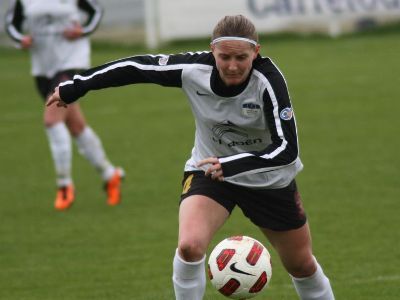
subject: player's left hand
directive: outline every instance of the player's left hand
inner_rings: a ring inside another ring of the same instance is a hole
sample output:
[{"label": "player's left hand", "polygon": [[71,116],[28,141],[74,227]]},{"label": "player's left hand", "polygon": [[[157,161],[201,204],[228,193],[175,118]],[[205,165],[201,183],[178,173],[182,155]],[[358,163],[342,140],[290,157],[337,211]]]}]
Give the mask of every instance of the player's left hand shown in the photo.
[{"label": "player's left hand", "polygon": [[210,157],[203,160],[202,160],[197,163],[197,167],[200,167],[207,164],[211,164],[211,165],[205,172],[205,176],[211,176],[211,177],[213,180],[224,181],[222,167],[217,157]]},{"label": "player's left hand", "polygon": [[62,100],[59,94],[59,87],[56,87],[54,93],[51,95],[49,97],[46,102],[46,106],[50,106],[55,103],[56,103],[57,107],[62,107],[67,108],[68,105],[63,101]]},{"label": "player's left hand", "polygon": [[79,38],[83,35],[83,30],[81,25],[77,22],[75,22],[72,27],[65,29],[63,34],[65,38],[66,38],[70,40],[75,40]]}]

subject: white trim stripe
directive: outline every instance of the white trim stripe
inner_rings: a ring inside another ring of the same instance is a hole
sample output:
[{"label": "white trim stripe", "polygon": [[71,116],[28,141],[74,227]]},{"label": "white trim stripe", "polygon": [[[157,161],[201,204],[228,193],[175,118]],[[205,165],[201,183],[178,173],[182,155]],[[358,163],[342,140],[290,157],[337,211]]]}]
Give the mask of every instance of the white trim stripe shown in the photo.
[{"label": "white trim stripe", "polygon": [[116,63],[97,71],[90,75],[86,76],[78,75],[78,74],[73,77],[73,80],[66,81],[59,84],[61,86],[69,85],[75,83],[72,81],[77,79],[84,81],[88,80],[94,77],[108,72],[115,69],[124,67],[131,66],[135,67],[141,70],[152,71],[150,70],[157,71],[161,71],[180,70],[186,67],[195,67],[202,69],[209,69],[213,67],[211,66],[200,64],[192,64],[186,65],[188,64],[165,65],[161,66],[155,65],[145,65],[132,61],[125,61],[121,62],[116,62]]},{"label": "white trim stripe", "polygon": [[253,154],[249,153],[242,153],[240,154],[234,155],[226,157],[220,158],[219,157],[219,161],[220,163],[224,163],[239,159],[247,157],[254,156]]},{"label": "white trim stripe", "polygon": [[[293,114],[293,118],[295,125],[296,136],[296,140],[298,152],[298,156],[300,156],[300,148],[298,139],[298,135],[296,119],[295,115],[294,110],[292,110]],[[270,59],[271,62],[275,67],[281,75],[287,87],[287,82],[285,77],[281,71],[275,63]],[[291,99],[290,93],[288,88],[287,90],[289,98],[290,101]],[[293,105],[291,103],[291,105],[293,109]]]},{"label": "white trim stripe", "polygon": [[268,159],[273,158],[285,150],[288,143],[283,133],[282,126],[279,115],[279,107],[277,99],[274,91],[269,81],[263,74],[256,70],[254,70],[254,74],[258,77],[265,83],[273,105],[273,112],[277,133],[280,138],[282,142],[281,146],[274,150],[272,153],[263,155],[262,157]]},{"label": "white trim stripe", "polygon": [[[24,35],[19,32],[12,23],[12,21],[14,17],[14,7],[13,7],[7,12],[6,19],[6,23],[5,27],[6,29],[13,39],[20,41],[21,41]],[[14,6],[16,5],[14,2]]]},{"label": "white trim stripe", "polygon": [[[78,79],[83,81],[88,80],[98,75],[103,74],[115,69],[130,66],[132,66],[142,70],[165,71],[176,70],[183,69],[184,64],[170,65],[163,66],[149,65],[145,65],[141,64],[131,61],[125,61],[123,62],[119,62],[106,67],[105,68],[95,72],[92,74],[88,76],[75,75],[72,79]],[[71,80],[64,82],[59,86],[63,86],[68,84],[72,84],[74,82]]]},{"label": "white trim stripe", "polygon": [[13,26],[9,26],[7,27],[10,34],[15,40],[22,41],[22,40],[24,36],[25,35],[23,35]]}]

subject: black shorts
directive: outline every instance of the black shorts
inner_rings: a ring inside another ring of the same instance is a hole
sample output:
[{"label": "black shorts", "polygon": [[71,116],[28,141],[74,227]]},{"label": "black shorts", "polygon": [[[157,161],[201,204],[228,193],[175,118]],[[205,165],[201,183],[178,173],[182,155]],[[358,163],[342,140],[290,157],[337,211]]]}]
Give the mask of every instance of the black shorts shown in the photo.
[{"label": "black shorts", "polygon": [[78,73],[83,70],[66,70],[58,73],[53,77],[52,78],[48,78],[43,76],[36,76],[35,79],[36,86],[40,94],[45,101],[47,98],[61,82],[71,79],[74,75]]},{"label": "black shorts", "polygon": [[240,207],[246,217],[250,219],[254,224],[260,227],[278,231],[282,231],[300,228],[306,223],[306,217],[296,183],[294,180],[286,187],[281,189],[252,189],[245,187],[235,185],[225,182],[220,182],[205,176],[204,172],[198,171],[193,172],[185,172],[182,183],[183,189],[181,196],[181,201],[192,195],[203,195],[209,197],[223,206],[231,213],[236,205]]}]

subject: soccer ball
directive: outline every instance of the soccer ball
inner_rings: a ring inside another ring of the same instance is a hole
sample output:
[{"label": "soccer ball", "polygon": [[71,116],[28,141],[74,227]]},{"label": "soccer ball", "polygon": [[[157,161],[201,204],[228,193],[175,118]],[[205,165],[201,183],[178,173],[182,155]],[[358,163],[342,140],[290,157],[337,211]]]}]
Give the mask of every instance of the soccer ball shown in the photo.
[{"label": "soccer ball", "polygon": [[212,284],[218,291],[227,297],[233,299],[248,299],[254,297],[266,287],[271,279],[272,273],[271,259],[268,251],[259,241],[247,236],[233,236],[223,240],[214,248],[209,257],[208,264],[208,274]]}]

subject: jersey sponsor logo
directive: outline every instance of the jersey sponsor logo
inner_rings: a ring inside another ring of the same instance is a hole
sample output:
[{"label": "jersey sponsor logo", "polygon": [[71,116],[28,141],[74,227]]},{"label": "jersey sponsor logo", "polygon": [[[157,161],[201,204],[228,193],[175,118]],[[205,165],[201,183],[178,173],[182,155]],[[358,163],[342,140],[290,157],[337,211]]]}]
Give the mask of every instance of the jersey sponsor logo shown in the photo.
[{"label": "jersey sponsor logo", "polygon": [[249,138],[249,137],[245,130],[244,130],[230,121],[225,121],[215,125],[212,129],[213,135],[212,140],[220,145],[224,144],[231,148],[237,146],[247,146],[262,143],[262,138]]},{"label": "jersey sponsor logo", "polygon": [[230,133],[243,137],[248,137],[248,134],[238,126],[233,123],[230,121],[225,121],[215,125],[212,129],[214,136],[221,138],[228,133]]},{"label": "jersey sponsor logo", "polygon": [[230,270],[231,270],[236,273],[248,275],[252,276],[256,276],[250,273],[248,273],[237,268],[236,267],[237,262],[234,263],[230,265]]},{"label": "jersey sponsor logo", "polygon": [[[244,146],[244,145],[248,146],[256,144],[262,143],[262,139],[260,138],[256,138],[254,139],[249,139],[242,141],[231,141],[227,143],[226,143],[228,147],[233,148],[231,147],[240,146]],[[224,143],[223,142],[220,138],[220,140],[215,140],[214,138],[214,141],[216,141],[220,144]]]},{"label": "jersey sponsor logo", "polygon": [[169,56],[161,56],[163,57],[159,58],[158,63],[160,66],[164,66],[167,65],[169,58]]},{"label": "jersey sponsor logo", "polygon": [[242,115],[246,116],[247,117],[258,117],[261,113],[261,107],[259,104],[251,102],[247,102],[249,103],[244,103],[242,106]]},{"label": "jersey sponsor logo", "polygon": [[291,107],[287,107],[283,109],[280,113],[280,118],[283,120],[287,121],[291,119],[292,119],[293,115],[293,111]]}]

